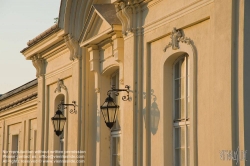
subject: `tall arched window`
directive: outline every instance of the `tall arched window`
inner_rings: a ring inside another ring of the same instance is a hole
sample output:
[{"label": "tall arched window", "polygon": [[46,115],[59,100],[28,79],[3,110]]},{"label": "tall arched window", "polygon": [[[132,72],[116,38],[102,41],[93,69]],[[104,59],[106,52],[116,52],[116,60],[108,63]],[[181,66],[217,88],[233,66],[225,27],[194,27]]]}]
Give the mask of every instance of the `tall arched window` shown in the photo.
[{"label": "tall arched window", "polygon": [[188,55],[186,54],[181,56],[175,61],[175,62],[173,66],[173,133],[174,139],[173,137],[174,143],[174,160],[175,166],[189,166],[190,164],[190,145],[189,141],[190,129],[190,122],[189,91],[189,70]]},{"label": "tall arched window", "polygon": [[[117,113],[117,118],[116,122],[112,128],[111,131],[111,165],[114,166],[119,166],[120,164],[120,127],[119,120],[120,118],[119,114],[119,110]],[[112,85],[115,89],[119,89],[119,70],[118,70],[111,74],[110,81],[111,87]],[[115,103],[119,105],[119,103],[118,96],[117,96],[113,93],[112,92],[111,97],[114,99]]]},{"label": "tall arched window", "polygon": [[[64,151],[64,130],[63,132],[59,137],[55,136],[54,145],[54,149],[57,150]],[[60,103],[65,103],[65,96],[63,94],[59,94],[55,99],[54,106],[54,110],[58,110],[59,109],[58,106]],[[64,110],[65,109],[61,109],[62,112],[65,116]],[[62,165],[63,165],[63,163],[59,164]]]}]

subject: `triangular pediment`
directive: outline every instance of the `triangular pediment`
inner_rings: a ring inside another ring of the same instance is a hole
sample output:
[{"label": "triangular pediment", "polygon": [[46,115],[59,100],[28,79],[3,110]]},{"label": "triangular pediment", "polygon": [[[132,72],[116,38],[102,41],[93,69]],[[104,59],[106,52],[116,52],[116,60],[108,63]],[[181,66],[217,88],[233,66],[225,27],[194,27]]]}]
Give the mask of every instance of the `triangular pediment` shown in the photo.
[{"label": "triangular pediment", "polygon": [[85,42],[88,41],[96,40],[96,42],[107,36],[111,31],[116,30],[117,27],[121,27],[121,23],[119,19],[118,19],[116,15],[115,6],[111,4],[100,4],[96,5],[93,5],[91,9],[89,14],[82,31],[80,40],[82,44],[83,43],[87,43]]}]

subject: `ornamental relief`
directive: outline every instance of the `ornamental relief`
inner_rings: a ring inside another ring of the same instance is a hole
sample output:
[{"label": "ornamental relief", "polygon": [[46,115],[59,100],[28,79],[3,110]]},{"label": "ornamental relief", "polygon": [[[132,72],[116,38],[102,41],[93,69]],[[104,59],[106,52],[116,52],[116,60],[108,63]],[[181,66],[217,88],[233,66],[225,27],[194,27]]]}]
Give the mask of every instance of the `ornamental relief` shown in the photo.
[{"label": "ornamental relief", "polygon": [[38,78],[43,75],[45,74],[45,60],[38,54],[36,55],[35,55],[31,58],[33,66],[36,68],[36,77]]},{"label": "ornamental relief", "polygon": [[163,51],[166,52],[166,50],[170,47],[172,47],[173,50],[175,50],[179,49],[179,42],[185,43],[189,45],[191,44],[191,39],[184,36],[182,30],[179,30],[174,27],[171,33],[171,37],[170,35],[171,40],[168,44],[164,49]]},{"label": "ornamental relief", "polygon": [[67,91],[67,87],[64,85],[63,80],[59,79],[58,79],[57,83],[57,87],[54,92],[54,93],[59,92],[60,94],[62,88],[63,89],[66,91]]}]

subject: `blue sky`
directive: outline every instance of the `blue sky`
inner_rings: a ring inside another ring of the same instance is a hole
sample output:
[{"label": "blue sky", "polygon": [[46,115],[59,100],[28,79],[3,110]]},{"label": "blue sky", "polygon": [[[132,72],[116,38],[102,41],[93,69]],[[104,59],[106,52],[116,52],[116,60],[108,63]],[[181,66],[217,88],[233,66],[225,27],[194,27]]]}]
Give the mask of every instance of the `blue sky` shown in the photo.
[{"label": "blue sky", "polygon": [[54,25],[54,18],[58,17],[59,14],[60,0],[0,0],[0,94],[3,94],[24,84],[36,78],[36,71],[32,64],[31,60],[26,60],[20,51],[27,46],[27,42],[35,37],[53,25]]}]

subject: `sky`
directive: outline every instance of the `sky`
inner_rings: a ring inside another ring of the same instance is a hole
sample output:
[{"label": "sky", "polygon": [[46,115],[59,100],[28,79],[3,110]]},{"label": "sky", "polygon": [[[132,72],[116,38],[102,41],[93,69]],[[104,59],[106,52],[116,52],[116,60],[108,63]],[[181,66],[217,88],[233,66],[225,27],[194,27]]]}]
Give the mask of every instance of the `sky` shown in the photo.
[{"label": "sky", "polygon": [[54,18],[58,17],[59,14],[60,0],[0,0],[0,94],[3,94],[16,88],[36,78],[36,70],[31,61],[26,59],[20,52],[23,48],[27,47],[27,42],[46,30],[54,24]]}]

